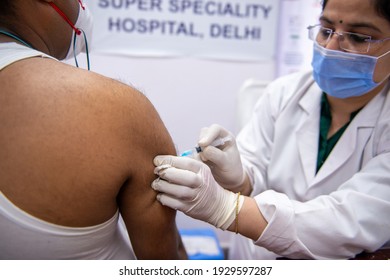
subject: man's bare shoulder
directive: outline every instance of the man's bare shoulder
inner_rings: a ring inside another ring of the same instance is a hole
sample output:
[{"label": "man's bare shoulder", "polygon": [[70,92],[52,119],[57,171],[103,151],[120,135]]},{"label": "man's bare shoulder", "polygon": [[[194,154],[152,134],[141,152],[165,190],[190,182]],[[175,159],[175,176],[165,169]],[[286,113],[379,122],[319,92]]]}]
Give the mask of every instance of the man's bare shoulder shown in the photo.
[{"label": "man's bare shoulder", "polygon": [[[77,98],[79,94],[85,98],[91,93],[96,100],[102,99],[110,97],[128,99],[134,102],[141,102],[146,101],[144,97],[139,91],[132,87],[121,82],[94,72],[72,66],[55,60],[44,58],[32,58],[16,63],[13,72],[15,78],[23,84],[28,84],[31,89],[44,89],[48,90],[53,89],[57,93],[68,92],[62,97]],[[57,98],[62,96],[57,95]]]},{"label": "man's bare shoulder", "polygon": [[[98,122],[103,125],[106,121],[109,124],[114,122],[118,124],[134,126],[142,124],[138,121],[143,121],[142,126],[150,125],[153,127],[155,121],[159,122],[161,121],[155,111],[154,107],[151,103],[141,92],[130,86],[118,81],[87,70],[77,68],[55,60],[38,58],[31,58],[11,66],[5,73],[8,77],[3,78],[8,80],[10,85],[18,84],[19,97],[27,99],[30,106],[37,106],[37,110],[50,114],[50,108],[55,109],[56,113],[63,110],[62,119],[66,115],[70,114],[76,116],[83,117],[84,124],[92,125]],[[145,122],[145,116],[149,121]]]},{"label": "man's bare shoulder", "polygon": [[[23,169],[31,172],[18,176],[29,181],[29,188],[37,191],[29,192],[29,196],[20,198],[27,202],[18,204],[37,216],[50,221],[55,221],[60,218],[64,220],[60,223],[74,225],[76,216],[80,225],[91,224],[101,222],[112,216],[116,209],[116,196],[125,182],[138,182],[137,186],[142,190],[136,197],[147,197],[151,200],[153,196],[150,186],[153,176],[153,157],[160,153],[172,153],[172,141],[156,110],[145,96],[133,88],[112,79],[49,59],[33,58],[13,64],[1,72],[0,81],[3,86],[0,97],[2,108],[0,115],[5,121],[4,131],[0,131],[4,137],[0,139],[4,145],[4,149],[14,152],[11,162],[3,163],[8,168],[20,169],[23,162]],[[48,208],[57,208],[61,216],[48,217],[44,211],[46,203]],[[4,191],[11,196],[14,177],[7,177],[7,185],[11,186]],[[83,201],[78,208],[65,208],[69,201]],[[33,185],[28,174],[34,174],[45,181],[38,181]],[[55,201],[50,193],[60,196],[63,202]],[[68,209],[69,220],[63,219],[64,209]],[[47,196],[32,197],[34,193],[47,193]],[[51,193],[41,189],[50,185]],[[25,147],[29,152],[23,154],[21,147]],[[92,220],[89,213],[94,213]]]}]

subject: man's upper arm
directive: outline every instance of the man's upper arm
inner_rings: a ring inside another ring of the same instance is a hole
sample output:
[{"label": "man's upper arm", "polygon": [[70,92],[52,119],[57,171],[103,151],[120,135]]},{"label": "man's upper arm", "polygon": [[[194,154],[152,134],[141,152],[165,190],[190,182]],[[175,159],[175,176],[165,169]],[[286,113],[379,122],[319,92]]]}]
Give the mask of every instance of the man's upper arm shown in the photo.
[{"label": "man's upper arm", "polygon": [[118,196],[118,203],[122,214],[137,258],[142,259],[174,259],[179,258],[178,248],[180,241],[175,222],[175,216],[176,212],[160,204],[156,199],[156,193],[151,187],[152,181],[156,178],[153,172],[154,167],[153,162],[153,158],[159,154],[175,154],[175,149],[171,137],[151,103],[141,94],[133,90],[127,90],[131,96],[130,107],[127,116],[127,125],[129,137],[128,146],[124,148],[124,153],[128,155],[128,165],[130,176],[121,189]]}]

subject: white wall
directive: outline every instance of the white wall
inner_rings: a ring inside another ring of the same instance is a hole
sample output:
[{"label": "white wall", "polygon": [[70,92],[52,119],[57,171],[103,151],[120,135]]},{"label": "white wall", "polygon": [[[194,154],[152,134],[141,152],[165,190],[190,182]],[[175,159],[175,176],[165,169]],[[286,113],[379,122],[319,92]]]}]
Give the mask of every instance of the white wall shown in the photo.
[{"label": "white wall", "polygon": [[253,78],[269,80],[274,79],[274,63],[248,63],[204,60],[185,58],[162,59],[150,58],[139,58],[91,55],[92,70],[105,75],[122,81],[132,85],[143,92],[152,102],[160,114],[172,136],[175,143],[180,151],[196,144],[200,129],[213,123],[219,123],[236,133],[235,117],[236,95],[243,81],[248,78]]}]

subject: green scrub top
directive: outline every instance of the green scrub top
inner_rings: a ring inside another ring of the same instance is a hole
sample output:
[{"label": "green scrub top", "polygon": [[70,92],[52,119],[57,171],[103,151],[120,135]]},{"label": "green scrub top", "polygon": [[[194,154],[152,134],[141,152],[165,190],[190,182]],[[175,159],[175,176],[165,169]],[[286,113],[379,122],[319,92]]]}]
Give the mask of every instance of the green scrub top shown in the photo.
[{"label": "green scrub top", "polygon": [[329,138],[327,138],[328,133],[331,123],[332,118],[330,108],[330,106],[325,93],[322,94],[321,105],[320,128],[319,144],[317,162],[317,166],[316,173],[319,170],[344,132],[350,123],[360,110],[360,109],[352,113],[350,117],[350,121],[341,128],[333,135]]}]

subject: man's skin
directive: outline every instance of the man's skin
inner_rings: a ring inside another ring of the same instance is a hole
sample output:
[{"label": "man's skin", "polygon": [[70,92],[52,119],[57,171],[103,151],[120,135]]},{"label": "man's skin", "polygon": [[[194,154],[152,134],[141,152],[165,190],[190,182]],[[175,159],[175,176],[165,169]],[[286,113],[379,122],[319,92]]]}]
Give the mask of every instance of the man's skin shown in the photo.
[{"label": "man's skin", "polygon": [[[150,186],[155,177],[153,159],[157,154],[176,154],[171,138],[152,104],[142,94],[130,87],[108,78],[47,58],[30,58],[11,64],[0,72],[0,190],[15,205],[34,216],[51,223],[71,227],[85,227],[100,224],[113,217],[118,208],[124,219],[137,259],[178,259],[186,257],[175,223],[175,211],[162,206],[156,199],[156,194]],[[58,42],[44,30],[45,20],[52,20],[52,24],[64,29],[71,35],[71,30],[61,17],[56,18],[52,8],[44,0],[14,0],[21,16],[10,22],[19,22],[14,26],[7,26],[0,20],[0,28],[19,34],[39,50],[60,59],[65,54],[70,41]],[[71,1],[55,1],[65,11],[71,12],[64,2],[78,4],[77,0]],[[0,43],[17,41],[0,34]],[[38,17],[25,17],[34,8]],[[21,32],[23,26],[30,26],[29,34]],[[47,46],[57,46],[53,52]]]}]

